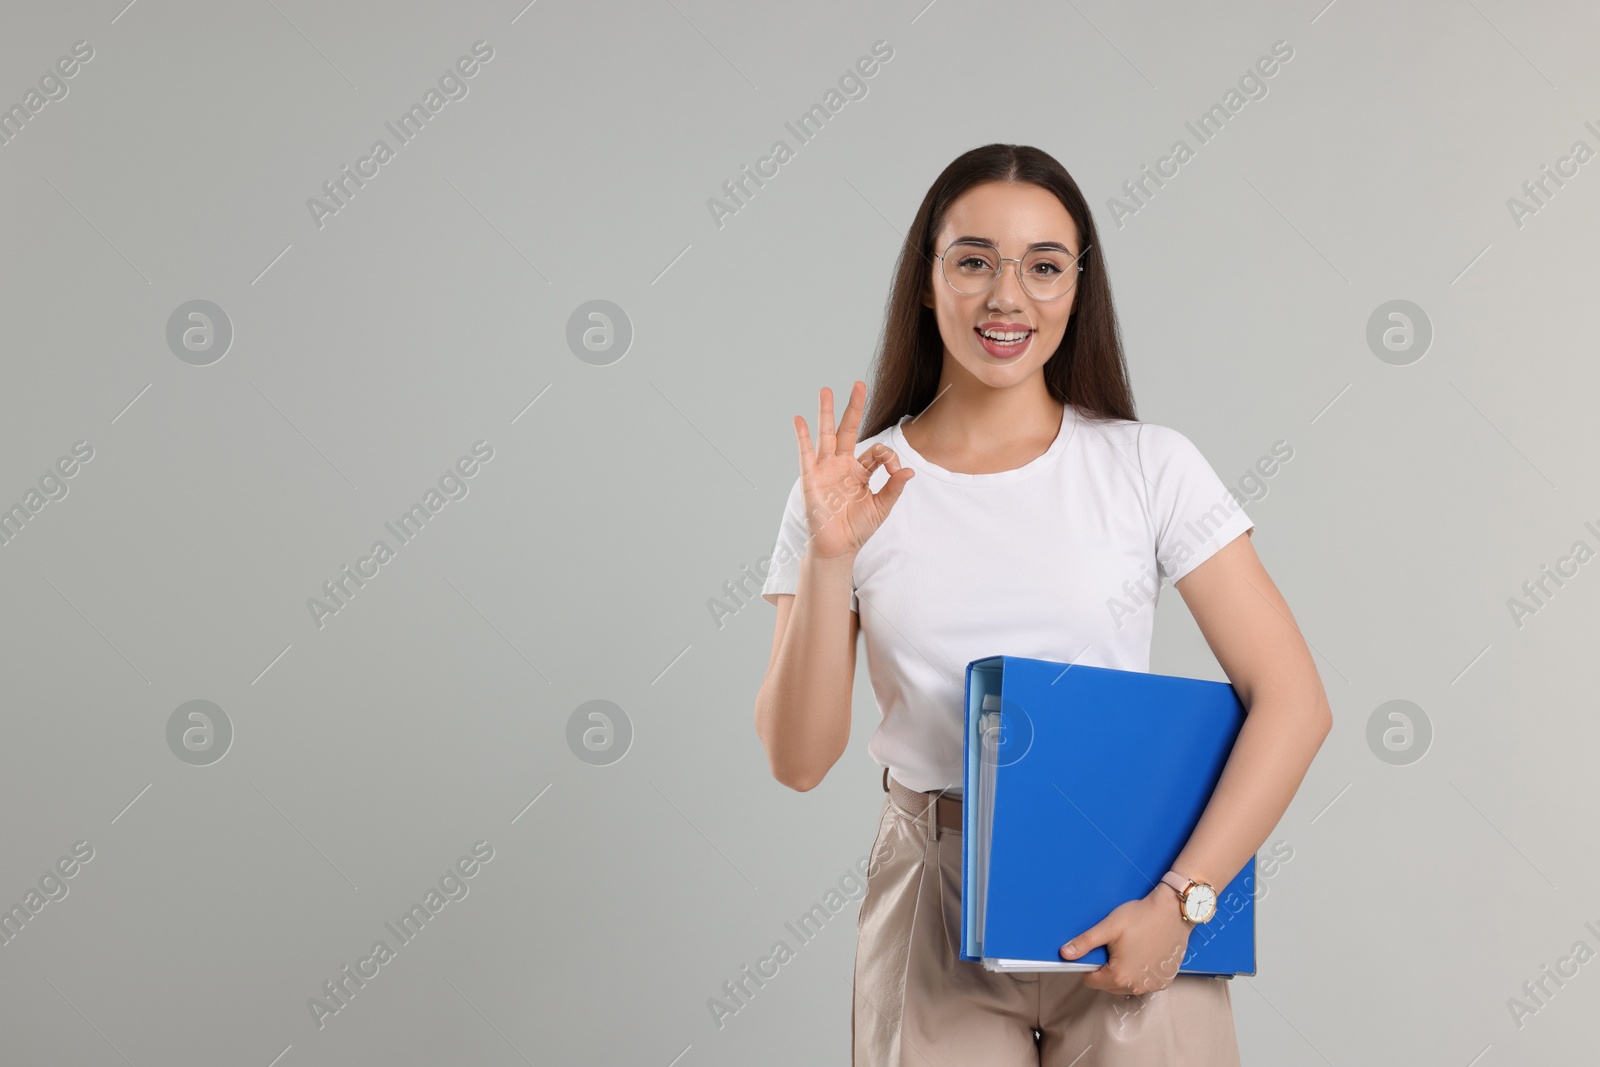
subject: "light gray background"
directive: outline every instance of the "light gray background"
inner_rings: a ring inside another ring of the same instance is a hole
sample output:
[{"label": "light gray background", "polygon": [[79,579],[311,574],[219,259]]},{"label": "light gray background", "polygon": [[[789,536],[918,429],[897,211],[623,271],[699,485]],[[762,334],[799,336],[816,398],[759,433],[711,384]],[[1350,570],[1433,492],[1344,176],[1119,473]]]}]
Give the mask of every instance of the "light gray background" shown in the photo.
[{"label": "light gray background", "polygon": [[[1143,418],[1187,433],[1230,484],[1282,439],[1295,453],[1250,504],[1257,547],[1315,649],[1338,722],[1269,844],[1294,848],[1260,905],[1260,973],[1231,987],[1246,1064],[1569,1063],[1591,1045],[1600,963],[1589,962],[1519,1028],[1507,1001],[1600,926],[1593,833],[1597,739],[1593,673],[1600,563],[1590,562],[1519,629],[1506,601],[1600,523],[1592,304],[1600,162],[1590,162],[1520,228],[1506,201],[1600,123],[1595,11],[1584,4],[977,4],[502,3],[7,3],[0,24],[0,104],[11,105],[78,39],[95,55],[0,153],[3,233],[0,503],[9,508],[80,438],[95,455],[0,553],[4,718],[0,903],[10,909],[81,839],[95,855],[0,953],[0,1058],[11,1064],[834,1064],[847,1062],[855,901],[803,946],[786,929],[866,856],[883,794],[865,746],[878,717],[862,666],[850,752],[816,791],[798,795],[773,782],[751,721],[775,613],[748,588],[719,626],[710,603],[769,551],[796,464],[791,417],[867,374],[900,235],[939,169],[991,140],[1035,144],[1061,159],[1095,206]],[[495,57],[320,230],[305,204],[480,39]],[[480,839],[495,853],[429,926],[320,1029],[306,1005]],[[481,438],[495,457],[320,630],[305,605]],[[1295,55],[1148,205],[1118,228],[1106,204],[1281,39]],[[235,329],[227,356],[203,368],[176,359],[164,339],[168,316],[193,298],[220,304]],[[1404,367],[1380,361],[1365,341],[1369,316],[1392,299],[1415,301],[1436,331],[1426,356]],[[235,730],[225,759],[191,767],[167,747],[167,720],[190,699],[215,701]],[[1368,746],[1368,719],[1389,699],[1415,701],[1434,730],[1425,759],[1394,767]],[[596,298],[623,308],[635,335],[623,359],[596,367],[568,347],[568,318]],[[568,745],[569,720],[590,699],[615,702],[634,731],[624,760],[593,767]],[[1153,670],[1222,677],[1179,596],[1161,602]],[[881,38],[895,55],[808,145],[785,130]],[[782,137],[796,156],[719,229],[706,202]],[[796,955],[720,1028],[707,1003],[782,938]]]}]

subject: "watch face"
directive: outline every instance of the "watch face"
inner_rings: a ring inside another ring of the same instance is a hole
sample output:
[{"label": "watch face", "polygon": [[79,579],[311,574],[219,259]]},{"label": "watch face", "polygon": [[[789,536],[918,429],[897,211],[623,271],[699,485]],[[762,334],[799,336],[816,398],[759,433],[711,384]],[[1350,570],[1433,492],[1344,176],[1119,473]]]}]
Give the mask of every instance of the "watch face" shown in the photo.
[{"label": "watch face", "polygon": [[1197,884],[1191,887],[1185,902],[1185,914],[1193,923],[1207,922],[1214,914],[1216,909],[1216,894],[1214,889],[1203,884]]}]

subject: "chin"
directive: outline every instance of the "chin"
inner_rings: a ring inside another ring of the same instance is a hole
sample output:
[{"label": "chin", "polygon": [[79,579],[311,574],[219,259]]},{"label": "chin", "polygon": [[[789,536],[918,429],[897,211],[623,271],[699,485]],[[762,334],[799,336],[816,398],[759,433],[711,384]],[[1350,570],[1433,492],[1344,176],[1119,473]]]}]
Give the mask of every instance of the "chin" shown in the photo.
[{"label": "chin", "polygon": [[1028,377],[1042,368],[1042,362],[1030,359],[1024,362],[1009,364],[986,363],[968,367],[969,372],[979,380],[994,386],[1008,386]]}]

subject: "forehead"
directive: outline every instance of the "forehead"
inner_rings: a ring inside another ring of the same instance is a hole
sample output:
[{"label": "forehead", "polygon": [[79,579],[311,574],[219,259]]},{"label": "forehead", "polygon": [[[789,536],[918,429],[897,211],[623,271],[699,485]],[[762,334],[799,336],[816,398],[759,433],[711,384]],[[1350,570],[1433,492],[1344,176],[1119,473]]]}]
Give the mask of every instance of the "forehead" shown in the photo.
[{"label": "forehead", "polygon": [[959,236],[977,236],[994,242],[1004,253],[1025,248],[1035,242],[1058,241],[1075,250],[1079,247],[1077,229],[1065,206],[1049,191],[1032,183],[986,182],[968,189],[950,205],[938,237],[941,244]]}]

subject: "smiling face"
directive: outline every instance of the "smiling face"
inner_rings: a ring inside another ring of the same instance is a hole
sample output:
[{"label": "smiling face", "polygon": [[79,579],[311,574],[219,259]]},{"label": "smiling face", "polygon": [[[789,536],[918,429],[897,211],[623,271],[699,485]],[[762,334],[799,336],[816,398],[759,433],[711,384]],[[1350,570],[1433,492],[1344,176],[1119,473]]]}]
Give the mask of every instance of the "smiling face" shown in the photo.
[{"label": "smiling face", "polygon": [[[932,263],[922,302],[934,310],[944,344],[945,372],[955,369],[951,362],[981,383],[994,387],[1012,386],[1040,371],[1063,339],[1083,278],[1076,272],[1082,250],[1076,225],[1062,203],[1050,191],[1030,183],[988,182],[970,188],[950,205],[943,224],[934,239],[934,253],[944,253],[954,241],[976,239],[988,242],[1007,260],[1000,278],[986,291],[968,295],[957,291],[948,283],[937,258]],[[1038,300],[1020,285],[1018,260],[1025,260],[1035,245],[1058,245],[1066,250],[1049,251],[1028,269],[1033,277],[1044,278],[1064,269],[1079,280],[1067,294],[1051,300]],[[1028,336],[1015,345],[985,339],[981,334],[985,327],[1013,334],[1027,330]],[[966,244],[948,251],[950,275],[954,278]],[[981,264],[967,260],[968,269],[981,268]]]}]

